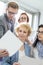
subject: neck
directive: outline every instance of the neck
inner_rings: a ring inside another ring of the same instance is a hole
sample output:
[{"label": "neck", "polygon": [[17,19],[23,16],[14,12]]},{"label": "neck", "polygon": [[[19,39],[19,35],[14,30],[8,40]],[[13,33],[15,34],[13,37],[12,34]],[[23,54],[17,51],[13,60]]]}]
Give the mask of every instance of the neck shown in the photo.
[{"label": "neck", "polygon": [[23,51],[24,49],[24,45],[22,45],[20,49],[20,51]]}]

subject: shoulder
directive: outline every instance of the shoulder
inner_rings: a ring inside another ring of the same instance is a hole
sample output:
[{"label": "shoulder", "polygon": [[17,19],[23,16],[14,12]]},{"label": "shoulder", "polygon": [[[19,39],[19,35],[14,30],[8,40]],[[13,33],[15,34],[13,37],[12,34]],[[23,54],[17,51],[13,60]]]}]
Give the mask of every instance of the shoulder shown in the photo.
[{"label": "shoulder", "polygon": [[0,16],[0,25],[3,25],[4,17],[4,15]]},{"label": "shoulder", "polygon": [[4,14],[0,16],[0,20],[3,20],[4,16]]},{"label": "shoulder", "polygon": [[0,15],[0,25],[4,25],[5,27],[6,22],[6,18],[4,13],[1,17]]}]

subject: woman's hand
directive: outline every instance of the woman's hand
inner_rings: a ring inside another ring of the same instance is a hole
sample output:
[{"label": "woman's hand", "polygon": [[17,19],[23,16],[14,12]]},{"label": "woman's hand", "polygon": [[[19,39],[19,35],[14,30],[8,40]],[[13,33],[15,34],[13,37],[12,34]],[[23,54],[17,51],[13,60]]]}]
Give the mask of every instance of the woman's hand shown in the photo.
[{"label": "woman's hand", "polygon": [[32,40],[31,42],[27,36],[26,41],[29,45],[32,45],[33,44]]},{"label": "woman's hand", "polygon": [[4,57],[9,55],[8,51],[4,49],[0,49],[0,57]]}]

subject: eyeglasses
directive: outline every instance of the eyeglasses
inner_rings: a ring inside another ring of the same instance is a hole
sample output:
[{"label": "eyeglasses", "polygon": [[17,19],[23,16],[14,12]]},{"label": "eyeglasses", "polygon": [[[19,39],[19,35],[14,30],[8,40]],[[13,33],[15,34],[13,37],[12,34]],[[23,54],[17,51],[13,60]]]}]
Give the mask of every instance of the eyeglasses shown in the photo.
[{"label": "eyeglasses", "polygon": [[43,34],[43,31],[39,31],[37,32]]},{"label": "eyeglasses", "polygon": [[26,17],[20,17],[20,19],[26,19]]},{"label": "eyeglasses", "polygon": [[8,11],[8,12],[10,14],[14,14],[12,15],[18,14],[10,11]]}]

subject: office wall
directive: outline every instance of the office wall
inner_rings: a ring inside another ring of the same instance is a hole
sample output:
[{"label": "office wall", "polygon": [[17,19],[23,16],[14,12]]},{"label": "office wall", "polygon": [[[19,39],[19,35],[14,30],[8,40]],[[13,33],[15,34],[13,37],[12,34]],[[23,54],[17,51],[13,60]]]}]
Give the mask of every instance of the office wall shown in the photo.
[{"label": "office wall", "polygon": [[43,11],[41,11],[40,22],[40,24],[43,24]]}]

